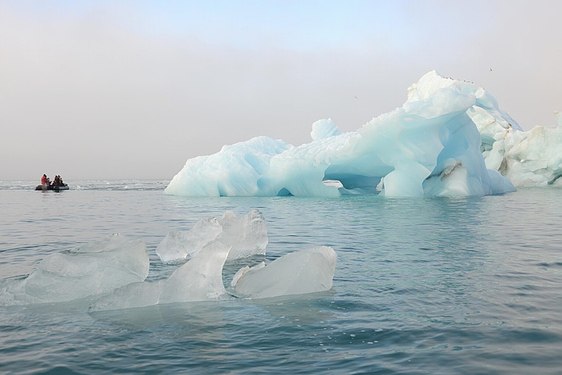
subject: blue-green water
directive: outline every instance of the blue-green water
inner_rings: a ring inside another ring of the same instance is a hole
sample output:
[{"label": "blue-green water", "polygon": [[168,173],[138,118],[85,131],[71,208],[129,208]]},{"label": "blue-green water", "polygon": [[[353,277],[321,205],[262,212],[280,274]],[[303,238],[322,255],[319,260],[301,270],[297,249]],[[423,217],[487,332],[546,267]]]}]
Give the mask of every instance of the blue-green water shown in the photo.
[{"label": "blue-green water", "polygon": [[241,373],[496,374],[558,374],[562,373],[562,189],[527,189],[503,196],[463,199],[387,199],[376,197],[347,197],[338,199],[264,198],[185,198],[163,195],[163,182],[84,182],[75,189],[60,193],[31,191],[31,183],[0,183],[0,280],[30,273],[36,263],[48,254],[75,248],[84,243],[100,240],[116,232],[146,241],[151,259],[150,279],[160,278],[170,271],[155,255],[156,246],[170,230],[187,230],[199,219],[219,215],[229,209],[241,214],[258,207],[268,222],[268,259],[313,245],[329,245],[339,254],[332,291],[324,293],[256,301],[243,300],[165,305],[139,309],[91,313],[82,305],[73,303],[0,307],[0,373]]}]

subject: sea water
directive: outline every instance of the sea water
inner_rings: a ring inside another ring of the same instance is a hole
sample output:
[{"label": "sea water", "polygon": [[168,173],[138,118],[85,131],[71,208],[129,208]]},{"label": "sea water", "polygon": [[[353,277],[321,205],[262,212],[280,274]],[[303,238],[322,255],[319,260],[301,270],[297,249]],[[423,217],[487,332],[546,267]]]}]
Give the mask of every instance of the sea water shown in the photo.
[{"label": "sea water", "polygon": [[[186,198],[162,194],[167,181],[82,181],[71,184],[71,190],[59,193],[33,191],[34,182],[0,182],[0,281],[25,277],[44,256],[104,239],[116,232],[146,242],[151,262],[149,281],[167,277],[173,268],[160,262],[154,251],[169,231],[188,230],[198,220],[223,214],[228,209],[242,215],[255,207],[263,213],[268,225],[269,243],[266,256],[268,260],[314,245],[333,246],[338,256],[333,288],[330,292],[261,300],[236,299],[91,313],[83,303],[67,303],[0,307],[0,373],[240,373],[493,374],[561,374],[562,368],[562,188],[523,189],[508,195],[461,199],[391,199],[374,196],[353,196],[331,199],[283,197],[269,198]],[[226,266],[225,280],[237,269]]]}]

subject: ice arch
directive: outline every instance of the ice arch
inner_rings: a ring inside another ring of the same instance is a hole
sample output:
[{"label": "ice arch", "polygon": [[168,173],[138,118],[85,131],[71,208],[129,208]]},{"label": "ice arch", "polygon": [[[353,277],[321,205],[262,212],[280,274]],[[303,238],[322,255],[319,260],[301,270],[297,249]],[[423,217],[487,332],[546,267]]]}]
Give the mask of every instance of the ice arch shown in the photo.
[{"label": "ice arch", "polygon": [[171,181],[165,191],[170,194],[190,196],[271,196],[282,195],[335,197],[344,194],[380,194],[393,197],[408,196],[465,196],[498,194],[514,191],[514,186],[494,168],[488,170],[482,152],[482,141],[480,133],[485,121],[507,131],[521,130],[516,122],[500,110],[494,98],[483,89],[471,83],[442,77],[430,71],[408,89],[408,99],[401,107],[375,118],[354,132],[342,133],[331,120],[320,120],[312,125],[312,142],[295,147],[283,141],[261,136],[243,142],[223,147],[221,151],[213,155],[196,157],[187,161],[184,167]]}]

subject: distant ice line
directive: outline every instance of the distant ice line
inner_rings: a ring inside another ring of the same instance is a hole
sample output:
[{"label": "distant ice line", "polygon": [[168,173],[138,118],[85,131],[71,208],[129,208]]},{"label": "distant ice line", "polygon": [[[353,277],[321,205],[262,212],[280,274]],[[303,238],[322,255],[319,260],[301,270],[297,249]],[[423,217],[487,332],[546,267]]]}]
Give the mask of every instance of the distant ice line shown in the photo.
[{"label": "distant ice line", "polygon": [[562,172],[562,127],[550,128],[537,127],[529,131],[523,131],[516,121],[500,109],[495,99],[485,90],[470,82],[444,78],[433,71],[426,74],[416,83],[409,87],[407,100],[400,108],[375,118],[354,132],[342,133],[330,119],[320,120],[312,124],[312,142],[298,146],[263,136],[253,138],[247,141],[225,146],[216,154],[189,159],[182,170],[174,177],[165,190],[169,194],[192,196],[277,196],[282,195],[335,197],[345,194],[379,194],[390,197],[443,196],[477,196],[513,192],[516,186],[538,186],[560,184]]}]

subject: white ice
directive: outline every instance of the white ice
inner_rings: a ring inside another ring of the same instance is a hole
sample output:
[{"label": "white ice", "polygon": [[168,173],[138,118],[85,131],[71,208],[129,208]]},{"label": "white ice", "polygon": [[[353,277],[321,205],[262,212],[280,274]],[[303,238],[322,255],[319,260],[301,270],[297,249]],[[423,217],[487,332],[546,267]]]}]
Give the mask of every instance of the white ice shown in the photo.
[{"label": "white ice", "polygon": [[226,211],[222,216],[199,220],[189,231],[175,231],[168,234],[158,246],[156,252],[163,262],[182,260],[190,257],[197,253],[206,245],[214,241],[218,240],[231,248],[227,259],[233,260],[259,254],[264,254],[268,243],[267,225],[262,213],[255,209],[240,217],[231,211]]},{"label": "white ice", "polygon": [[507,114],[500,109],[496,101],[486,90],[471,83],[442,77],[430,71],[408,89],[408,99],[400,108],[379,116],[353,132],[342,133],[331,120],[321,120],[314,123],[311,131],[312,142],[295,147],[281,141],[262,136],[225,147],[218,153],[188,160],[185,166],[172,180],[166,189],[169,194],[192,196],[268,196],[285,195],[308,196],[338,196],[344,194],[382,194],[386,196],[472,196],[507,193],[514,190],[516,186],[554,184],[561,174],[560,130],[543,128],[526,132]]},{"label": "white ice", "polygon": [[135,282],[142,281],[147,277],[149,269],[149,260],[144,242],[130,239],[119,235],[115,235],[107,240],[91,243],[74,250],[49,255],[36,265],[36,269],[25,278],[20,280],[7,280],[0,290],[0,304],[4,305],[38,303],[48,303],[69,301],[110,292],[116,288]]}]

